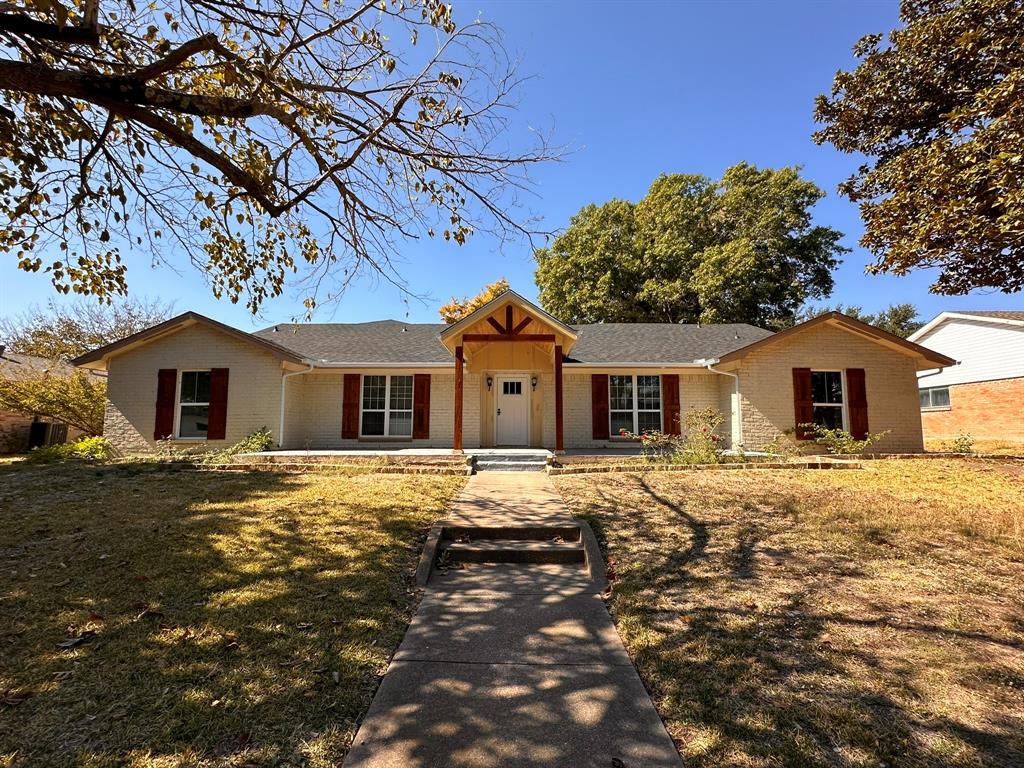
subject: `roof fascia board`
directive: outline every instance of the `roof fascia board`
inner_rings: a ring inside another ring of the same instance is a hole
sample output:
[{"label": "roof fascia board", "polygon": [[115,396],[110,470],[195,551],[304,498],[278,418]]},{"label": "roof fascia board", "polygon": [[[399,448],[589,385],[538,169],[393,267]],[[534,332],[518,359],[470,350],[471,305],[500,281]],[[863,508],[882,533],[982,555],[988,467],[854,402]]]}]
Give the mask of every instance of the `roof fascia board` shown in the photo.
[{"label": "roof fascia board", "polygon": [[280,359],[298,363],[307,363],[302,356],[275,343],[255,336],[194,312],[189,311],[120,340],[111,343],[86,353],[71,361],[75,367],[89,367],[91,363],[104,362],[109,358],[131,350],[196,324],[201,324],[224,333],[243,342],[247,342],[261,348]]},{"label": "roof fascia board", "polygon": [[1024,321],[1007,318],[956,312],[944,311],[909,336],[906,340],[914,342],[928,335],[949,320],[962,320],[1020,327],[1024,327]]},{"label": "roof fascia board", "polygon": [[822,324],[831,324],[848,332],[855,333],[904,354],[921,359],[940,367],[956,365],[955,360],[934,351],[838,312],[832,311],[764,338],[720,356],[720,363],[727,363],[744,357],[751,352],[773,344]]},{"label": "roof fascia board", "polygon": [[562,367],[585,368],[687,368],[702,369],[705,367],[693,361],[687,362],[596,362],[574,361],[565,361]]}]

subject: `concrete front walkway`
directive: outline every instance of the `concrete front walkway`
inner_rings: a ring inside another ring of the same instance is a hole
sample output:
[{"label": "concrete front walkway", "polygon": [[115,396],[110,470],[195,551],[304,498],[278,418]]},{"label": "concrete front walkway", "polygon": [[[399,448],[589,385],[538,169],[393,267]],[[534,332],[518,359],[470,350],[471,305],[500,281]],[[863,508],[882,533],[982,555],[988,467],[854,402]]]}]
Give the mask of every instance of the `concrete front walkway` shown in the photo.
[{"label": "concrete front walkway", "polygon": [[[348,768],[639,768],[680,768],[683,764],[624,649],[603,603],[585,569],[577,566],[492,563],[435,574],[408,631],[376,695],[344,764]],[[508,526],[568,522],[571,515],[543,473],[491,472],[473,476],[448,518],[461,524]]]}]

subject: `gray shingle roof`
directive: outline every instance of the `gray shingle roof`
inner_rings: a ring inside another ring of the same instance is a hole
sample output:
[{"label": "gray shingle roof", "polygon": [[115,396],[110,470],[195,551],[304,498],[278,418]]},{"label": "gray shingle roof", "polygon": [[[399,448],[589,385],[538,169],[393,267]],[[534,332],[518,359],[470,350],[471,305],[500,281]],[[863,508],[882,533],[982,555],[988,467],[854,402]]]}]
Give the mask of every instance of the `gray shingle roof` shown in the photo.
[{"label": "gray shingle roof", "polygon": [[[609,323],[576,326],[579,335],[568,361],[587,363],[678,363],[720,356],[772,334],[768,331],[748,324],[690,325],[648,323]],[[338,363],[448,363],[453,359],[438,339],[438,334],[448,326],[441,324],[412,324],[394,320],[385,320],[364,323],[344,324],[333,323],[300,325],[282,324],[255,332],[255,336],[272,341],[310,359]]]},{"label": "gray shingle roof", "polygon": [[1015,320],[1024,320],[1024,311],[969,311],[953,310],[957,314],[970,315]]}]

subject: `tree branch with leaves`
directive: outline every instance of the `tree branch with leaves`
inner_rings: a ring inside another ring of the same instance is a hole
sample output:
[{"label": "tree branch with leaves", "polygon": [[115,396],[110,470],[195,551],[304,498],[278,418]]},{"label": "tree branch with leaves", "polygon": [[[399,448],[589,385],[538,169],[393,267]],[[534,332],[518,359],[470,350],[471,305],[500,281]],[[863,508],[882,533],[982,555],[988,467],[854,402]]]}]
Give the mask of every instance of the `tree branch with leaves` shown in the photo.
[{"label": "tree branch with leaves", "polygon": [[560,154],[534,131],[528,149],[516,150],[508,136],[520,80],[495,26],[477,21],[458,26],[449,6],[437,0],[334,1],[257,4],[203,0],[152,5],[116,0],[64,4],[55,0],[35,0],[19,11],[0,13],[0,207],[9,219],[0,230],[0,249],[15,255],[21,270],[47,273],[58,291],[93,295],[105,300],[127,292],[125,253],[140,249],[155,260],[176,265],[183,258],[203,272],[216,296],[244,302],[254,312],[296,275],[308,309],[341,293],[356,275],[368,272],[402,285],[392,261],[401,239],[434,235],[461,244],[475,231],[486,230],[504,238],[535,235],[530,220],[519,220],[519,194],[529,188],[528,168]]}]

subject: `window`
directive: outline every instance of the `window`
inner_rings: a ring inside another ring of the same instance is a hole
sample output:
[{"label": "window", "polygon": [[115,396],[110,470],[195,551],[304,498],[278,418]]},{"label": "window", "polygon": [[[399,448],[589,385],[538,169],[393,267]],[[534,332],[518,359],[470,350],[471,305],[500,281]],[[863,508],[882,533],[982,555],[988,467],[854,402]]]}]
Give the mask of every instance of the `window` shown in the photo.
[{"label": "window", "polygon": [[950,409],[950,396],[948,387],[933,387],[919,390],[920,400],[920,407],[923,409]]},{"label": "window", "polygon": [[522,395],[522,381],[502,381],[503,387],[502,395]]},{"label": "window", "polygon": [[813,407],[813,423],[832,429],[844,429],[844,393],[842,371],[812,371],[811,376]]},{"label": "window", "polygon": [[661,430],[661,422],[660,375],[610,375],[609,380],[609,399],[610,429],[613,436],[618,435],[623,430],[639,434],[644,432]]},{"label": "window", "polygon": [[177,406],[178,410],[178,438],[206,439],[208,432],[210,393],[210,371],[182,371],[180,375],[179,393]]},{"label": "window", "polygon": [[404,437],[412,437],[413,376],[365,375],[362,380],[362,399],[361,436]]}]

